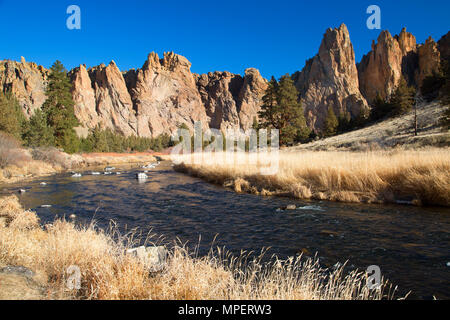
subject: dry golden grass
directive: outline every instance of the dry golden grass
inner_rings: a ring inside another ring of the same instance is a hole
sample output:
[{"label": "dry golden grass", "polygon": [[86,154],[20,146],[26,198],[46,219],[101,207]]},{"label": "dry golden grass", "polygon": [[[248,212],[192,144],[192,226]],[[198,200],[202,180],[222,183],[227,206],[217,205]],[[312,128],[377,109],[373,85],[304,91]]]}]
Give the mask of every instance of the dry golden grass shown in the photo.
[{"label": "dry golden grass", "polygon": [[[382,287],[376,290],[369,290],[365,284],[367,279],[365,273],[354,272],[344,276],[342,268],[328,271],[320,268],[316,260],[290,259],[269,264],[262,264],[259,258],[249,259],[243,255],[237,259],[219,249],[205,257],[197,257],[191,254],[182,246],[175,246],[171,249],[166,267],[163,271],[152,275],[138,259],[125,254],[125,250],[133,244],[133,235],[124,237],[115,232],[106,233],[91,226],[82,228],[65,221],[57,221],[41,230],[34,219],[28,219],[29,223],[14,223],[24,213],[14,196],[0,200],[0,212],[11,221],[6,225],[0,225],[0,266],[11,265],[27,267],[37,273],[33,280],[45,289],[46,295],[42,298],[55,299],[183,299],[247,299],[251,300],[264,299],[372,299],[391,298],[392,294],[384,281]],[[81,271],[81,289],[73,292],[66,287],[67,267],[77,265]],[[16,297],[18,293],[31,291],[25,288],[15,289],[13,285],[11,295],[3,289],[2,298]],[[13,283],[15,279],[2,279]]]},{"label": "dry golden grass", "polygon": [[384,203],[399,200],[409,200],[416,204],[450,206],[450,149],[432,149],[417,151],[406,151],[340,152],[281,151],[279,155],[279,168],[277,173],[272,175],[261,175],[261,164],[276,163],[275,156],[266,156],[252,162],[248,154],[236,153],[231,161],[226,161],[226,154],[222,153],[213,154],[198,161],[195,156],[187,155],[177,159],[183,163],[175,167],[179,171],[199,177],[213,183],[231,187],[238,192],[246,192],[265,195],[281,195],[304,199],[330,200],[348,202]]},{"label": "dry golden grass", "polygon": [[85,166],[111,165],[129,164],[138,163],[147,163],[156,161],[154,154],[147,153],[143,153],[117,154],[107,153],[103,154],[99,153],[100,154],[84,154],[83,158]]}]

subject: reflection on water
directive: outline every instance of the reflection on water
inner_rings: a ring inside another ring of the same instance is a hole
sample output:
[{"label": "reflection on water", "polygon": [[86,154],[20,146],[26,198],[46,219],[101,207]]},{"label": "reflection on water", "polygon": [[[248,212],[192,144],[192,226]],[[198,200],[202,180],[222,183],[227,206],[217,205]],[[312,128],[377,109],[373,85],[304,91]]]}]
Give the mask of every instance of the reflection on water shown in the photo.
[{"label": "reflection on water", "polygon": [[[19,197],[24,207],[35,210],[44,223],[59,217],[76,214],[78,221],[90,222],[93,216],[100,226],[105,227],[114,219],[121,227],[133,228],[138,227],[145,232],[151,230],[169,240],[180,239],[196,245],[201,234],[201,253],[207,252],[214,237],[218,235],[215,245],[224,246],[236,254],[242,250],[260,252],[262,248],[270,247],[269,254],[275,254],[282,258],[305,252],[313,255],[317,252],[323,266],[332,266],[338,262],[349,261],[348,266],[365,270],[370,265],[379,265],[384,276],[400,287],[400,295],[412,290],[414,298],[450,298],[450,268],[446,265],[450,260],[450,210],[445,208],[419,208],[403,206],[388,206],[299,201],[281,198],[265,197],[235,193],[188,176],[174,172],[168,163],[163,163],[159,168],[148,171],[149,179],[141,184],[135,178],[136,169],[120,167],[121,175],[98,176],[86,175],[77,179],[71,178],[69,174],[56,176],[22,185],[9,185],[0,189],[0,194],[8,194],[24,187],[29,191]],[[281,211],[277,209],[294,202],[300,209],[293,211]],[[41,181],[47,181],[47,186],[39,185]],[[52,205],[43,209],[41,205]]]}]

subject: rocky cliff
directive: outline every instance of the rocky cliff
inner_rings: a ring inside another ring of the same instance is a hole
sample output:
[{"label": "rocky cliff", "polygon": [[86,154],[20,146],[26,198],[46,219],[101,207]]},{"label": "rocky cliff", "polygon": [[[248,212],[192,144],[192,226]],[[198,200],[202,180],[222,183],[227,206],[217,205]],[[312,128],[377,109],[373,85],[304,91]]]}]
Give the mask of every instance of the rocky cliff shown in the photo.
[{"label": "rocky cliff", "polygon": [[0,61],[0,90],[8,91],[15,95],[23,109],[24,113],[27,117],[31,116],[38,107],[39,109],[46,100],[45,91],[47,82],[48,72],[44,67],[36,65],[34,62],[29,63],[22,57],[20,62],[12,61],[10,60]]},{"label": "rocky cliff", "polygon": [[365,98],[361,94],[359,88],[358,72],[356,67],[354,50],[352,45],[347,27],[343,23],[339,28],[327,30],[322,41],[318,54],[307,62],[306,65],[302,71],[294,75],[295,83],[300,92],[302,99],[306,117],[308,123],[311,128],[319,129],[322,128],[329,108],[332,108],[337,116],[341,114],[348,114],[353,118],[359,115],[362,110],[369,108]]},{"label": "rocky cliff", "polygon": [[[123,135],[157,136],[163,133],[170,133],[183,124],[192,129],[195,121],[202,121],[204,129],[213,128],[224,130],[230,128],[249,129],[258,116],[267,82],[256,69],[248,68],[243,76],[226,72],[212,72],[200,75],[190,72],[191,63],[183,56],[168,52],[161,58],[155,53],[150,53],[142,68],[121,72],[115,62],[87,69],[84,64],[68,72],[73,84],[72,94],[75,104],[75,113],[82,126],[77,132],[84,134],[98,125],[109,128]],[[356,118],[379,94],[387,99],[395,89],[402,75],[412,85],[420,86],[424,78],[439,69],[440,57],[450,57],[450,32],[437,42],[430,38],[423,45],[418,45],[414,36],[403,29],[399,35],[393,37],[388,31],[382,31],[372,49],[357,66],[348,28],[343,23],[339,28],[326,30],[318,54],[306,62],[305,67],[293,76],[305,109],[305,115],[310,127],[321,131],[329,107],[333,108],[336,115],[345,114]],[[44,103],[48,74],[48,70],[22,58],[21,63],[9,60],[0,61],[0,89],[14,94],[28,117]]]},{"label": "rocky cliff", "polygon": [[392,37],[388,31],[383,31],[378,38],[378,42],[372,44],[372,51],[365,55],[359,64],[358,69],[360,84],[360,90],[369,102],[372,102],[378,94],[385,99],[389,98],[398,84],[402,76],[407,80],[410,85],[420,88],[425,77],[439,70],[441,55],[441,51],[448,50],[448,45],[444,35],[440,42],[443,44],[440,47],[431,37],[423,44],[417,44],[415,37],[404,28],[399,35]]},{"label": "rocky cliff", "polygon": [[387,31],[382,31],[378,38],[378,43],[372,42],[372,50],[368,54],[364,56],[358,66],[360,90],[370,103],[379,95],[384,99],[388,98],[392,94],[399,82],[402,76],[411,73],[407,68],[411,63],[409,61],[414,60],[416,52],[416,41],[413,35],[407,32],[404,28],[398,36],[394,37]]}]

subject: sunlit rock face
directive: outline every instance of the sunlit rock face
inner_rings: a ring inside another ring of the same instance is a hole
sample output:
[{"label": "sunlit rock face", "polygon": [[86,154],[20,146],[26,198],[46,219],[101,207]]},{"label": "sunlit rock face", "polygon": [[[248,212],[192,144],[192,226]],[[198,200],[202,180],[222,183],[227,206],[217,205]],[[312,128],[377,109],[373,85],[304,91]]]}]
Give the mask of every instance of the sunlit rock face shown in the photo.
[{"label": "sunlit rock face", "polygon": [[29,118],[37,108],[38,110],[46,100],[45,91],[48,75],[48,71],[44,68],[32,62],[26,62],[22,56],[21,62],[19,62],[8,60],[0,61],[0,89],[4,91],[9,91],[16,97],[22,108],[24,113]]},{"label": "sunlit rock face", "polygon": [[[185,57],[168,51],[161,59],[156,53],[150,53],[142,68],[122,72],[113,60],[108,66],[103,64],[90,68],[82,65],[70,71],[75,114],[81,124],[77,131],[81,135],[86,135],[90,129],[100,126],[126,136],[135,135],[145,137],[155,137],[163,133],[172,133],[183,124],[192,130],[196,121],[201,121],[203,129],[214,128],[222,130],[231,129],[249,129],[257,118],[268,83],[255,68],[246,69],[244,75],[216,71],[199,75],[191,72],[191,64]],[[318,54],[306,62],[305,67],[292,76],[300,94],[308,124],[313,130],[322,131],[328,108],[333,108],[336,115],[348,115],[354,118],[367,110],[378,94],[386,99],[392,95],[403,75],[410,85],[419,88],[426,77],[439,69],[441,58],[450,58],[450,31],[437,42],[430,38],[423,45],[418,45],[414,36],[403,29],[399,35],[393,37],[388,31],[382,31],[372,49],[357,66],[348,28],[343,24],[338,28],[328,29],[324,35]],[[23,59],[19,62],[8,60],[0,61],[0,90],[11,92],[17,99],[28,119],[46,100],[45,92],[48,81],[49,70]]]},{"label": "sunlit rock face", "polygon": [[360,92],[359,87],[358,73],[356,67],[354,50],[352,45],[347,27],[343,23],[339,28],[327,30],[322,41],[318,54],[307,62],[302,71],[294,74],[295,85],[299,89],[305,111],[305,115],[309,126],[313,129],[319,130],[323,129],[325,119],[329,108],[332,108],[337,116],[341,114],[348,114],[352,117],[358,116],[362,110],[368,108],[366,100]]},{"label": "sunlit rock face", "polygon": [[358,66],[360,89],[365,98],[372,103],[379,94],[384,99],[389,98],[394,91],[403,75],[407,81],[412,82],[417,66],[417,58],[416,54],[417,50],[416,40],[414,36],[403,29],[399,35],[394,37],[387,31],[382,31],[378,38],[378,42],[372,44],[372,51],[365,55]]}]

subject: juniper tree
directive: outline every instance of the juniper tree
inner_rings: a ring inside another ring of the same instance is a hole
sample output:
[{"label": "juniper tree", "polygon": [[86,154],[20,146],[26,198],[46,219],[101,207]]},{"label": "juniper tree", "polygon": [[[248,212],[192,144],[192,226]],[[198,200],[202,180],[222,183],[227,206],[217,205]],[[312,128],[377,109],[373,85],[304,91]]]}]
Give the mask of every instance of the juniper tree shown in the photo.
[{"label": "juniper tree", "polygon": [[328,110],[324,125],[324,132],[323,132],[326,137],[330,137],[336,135],[339,123],[337,118],[332,107],[329,107]]},{"label": "juniper tree", "polygon": [[405,77],[401,77],[399,84],[391,98],[389,103],[391,108],[391,113],[394,117],[405,113],[406,112],[411,110],[415,102],[415,93],[416,93],[414,88],[409,86],[404,78]]},{"label": "juniper tree", "polygon": [[26,145],[30,147],[53,146],[55,142],[52,128],[48,126],[46,117],[42,110],[37,109],[34,114],[26,125],[23,136]]},{"label": "juniper tree", "polygon": [[4,93],[0,91],[0,130],[9,134],[13,136],[18,139],[20,139],[22,134],[24,123],[25,125],[25,118],[20,106],[18,102],[12,94],[8,92]]}]

